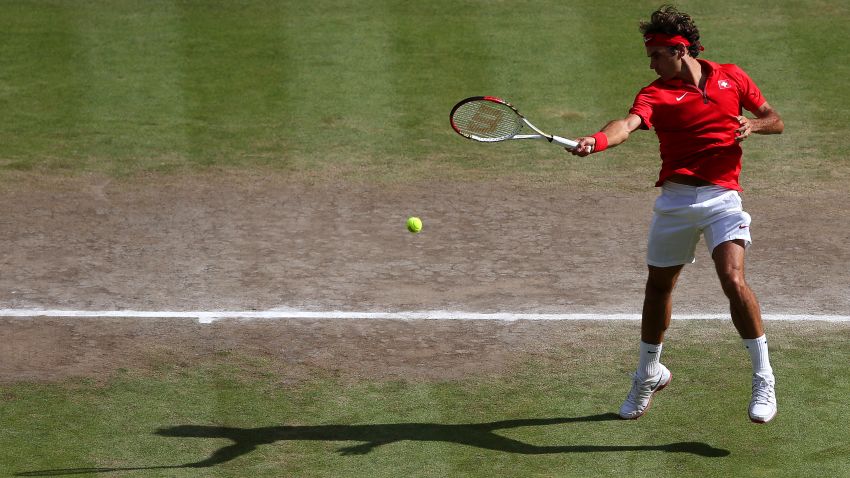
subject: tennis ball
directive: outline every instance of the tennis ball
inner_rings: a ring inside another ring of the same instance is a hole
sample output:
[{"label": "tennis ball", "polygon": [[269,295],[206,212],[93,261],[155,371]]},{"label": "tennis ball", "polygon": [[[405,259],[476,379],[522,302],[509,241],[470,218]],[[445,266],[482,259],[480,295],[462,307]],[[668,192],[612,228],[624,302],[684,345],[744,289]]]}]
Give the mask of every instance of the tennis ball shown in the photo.
[{"label": "tennis ball", "polygon": [[422,222],[420,218],[416,217],[409,217],[406,224],[408,230],[412,233],[417,233],[421,231],[422,227]]}]

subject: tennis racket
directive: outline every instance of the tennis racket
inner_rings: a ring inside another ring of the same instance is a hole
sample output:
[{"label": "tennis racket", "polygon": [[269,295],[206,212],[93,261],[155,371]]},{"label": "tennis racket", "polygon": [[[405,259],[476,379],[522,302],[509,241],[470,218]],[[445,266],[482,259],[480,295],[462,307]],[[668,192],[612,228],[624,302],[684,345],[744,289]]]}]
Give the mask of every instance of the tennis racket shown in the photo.
[{"label": "tennis racket", "polygon": [[[551,143],[556,143],[571,149],[575,148],[579,143],[568,139],[545,133],[536,127],[523,116],[516,108],[506,101],[500,98],[489,96],[477,96],[463,99],[453,107],[450,114],[451,127],[459,134],[465,138],[481,142],[498,142],[507,140],[528,139],[544,139]],[[520,134],[525,126],[537,134]]]}]

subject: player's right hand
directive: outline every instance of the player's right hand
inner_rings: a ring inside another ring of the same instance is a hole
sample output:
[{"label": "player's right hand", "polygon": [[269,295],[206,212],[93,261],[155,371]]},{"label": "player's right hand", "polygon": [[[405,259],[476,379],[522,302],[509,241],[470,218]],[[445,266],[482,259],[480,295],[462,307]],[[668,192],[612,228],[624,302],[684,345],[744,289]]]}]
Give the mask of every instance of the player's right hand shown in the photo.
[{"label": "player's right hand", "polygon": [[573,148],[565,148],[567,151],[576,156],[585,157],[592,153],[596,140],[595,138],[591,137],[581,137],[576,139],[578,145]]}]

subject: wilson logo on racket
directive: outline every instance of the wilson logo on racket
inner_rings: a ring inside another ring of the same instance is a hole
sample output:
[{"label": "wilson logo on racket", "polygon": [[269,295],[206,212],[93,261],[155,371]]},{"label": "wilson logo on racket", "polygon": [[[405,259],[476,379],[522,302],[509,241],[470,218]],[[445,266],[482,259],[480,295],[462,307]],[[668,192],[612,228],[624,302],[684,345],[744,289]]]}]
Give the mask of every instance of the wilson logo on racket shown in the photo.
[{"label": "wilson logo on racket", "polygon": [[501,111],[486,104],[481,104],[478,108],[475,113],[469,121],[467,128],[479,134],[487,134],[495,132],[503,115]]}]

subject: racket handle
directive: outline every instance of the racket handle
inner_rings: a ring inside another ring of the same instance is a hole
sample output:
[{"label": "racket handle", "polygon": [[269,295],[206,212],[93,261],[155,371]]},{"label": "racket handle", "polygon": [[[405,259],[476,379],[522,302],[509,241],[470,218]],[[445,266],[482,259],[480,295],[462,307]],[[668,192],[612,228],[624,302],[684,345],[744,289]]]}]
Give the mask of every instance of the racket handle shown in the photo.
[{"label": "racket handle", "polygon": [[575,148],[578,144],[578,143],[572,140],[561,137],[554,135],[552,137],[552,141],[559,144],[569,148],[571,149]]}]

